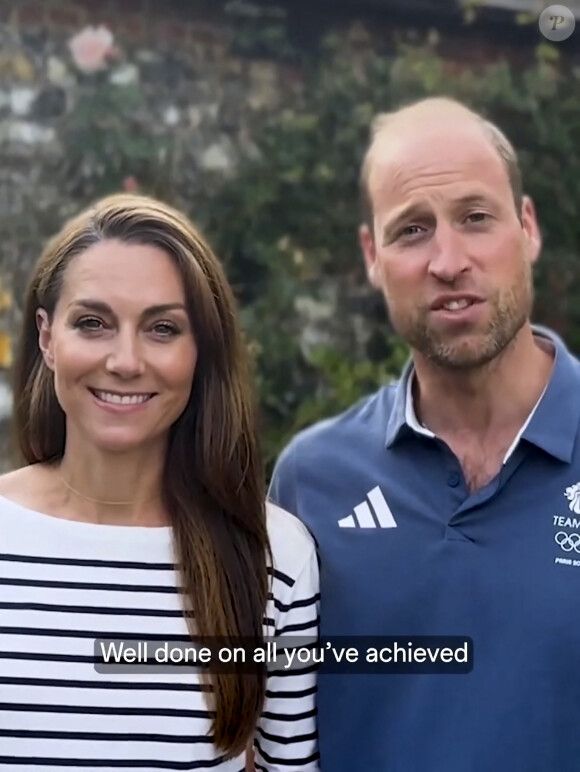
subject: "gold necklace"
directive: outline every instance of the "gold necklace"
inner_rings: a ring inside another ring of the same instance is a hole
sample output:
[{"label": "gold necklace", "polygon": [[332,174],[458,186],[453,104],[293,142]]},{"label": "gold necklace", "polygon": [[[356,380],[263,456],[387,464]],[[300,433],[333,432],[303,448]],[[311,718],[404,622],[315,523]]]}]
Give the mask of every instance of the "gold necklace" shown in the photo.
[{"label": "gold necklace", "polygon": [[93,498],[85,495],[75,489],[59,474],[61,480],[65,487],[77,496],[93,503],[112,506],[124,506],[133,505],[137,503],[143,504],[158,498],[161,494],[158,493],[151,497],[140,502],[130,501],[109,501]]}]

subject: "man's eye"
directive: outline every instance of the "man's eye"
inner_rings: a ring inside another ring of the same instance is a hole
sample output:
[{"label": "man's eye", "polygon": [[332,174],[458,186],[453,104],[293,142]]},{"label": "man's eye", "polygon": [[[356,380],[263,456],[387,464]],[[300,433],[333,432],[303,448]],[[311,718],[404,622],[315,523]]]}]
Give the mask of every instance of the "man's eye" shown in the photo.
[{"label": "man's eye", "polygon": [[467,219],[471,221],[472,222],[477,223],[485,221],[488,217],[487,213],[483,212],[475,212],[468,215]]},{"label": "man's eye", "polygon": [[403,238],[416,236],[424,230],[418,225],[409,225],[400,230],[399,235],[398,233],[399,238],[403,237]]}]

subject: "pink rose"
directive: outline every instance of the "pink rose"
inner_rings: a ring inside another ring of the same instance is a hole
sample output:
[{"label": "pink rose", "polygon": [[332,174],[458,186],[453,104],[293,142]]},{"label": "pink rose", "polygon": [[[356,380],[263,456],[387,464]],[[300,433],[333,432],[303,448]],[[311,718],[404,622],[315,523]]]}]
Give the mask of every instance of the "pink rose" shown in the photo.
[{"label": "pink rose", "polygon": [[129,192],[136,192],[139,188],[139,184],[134,176],[130,176],[125,178],[123,182],[123,187],[124,191]]},{"label": "pink rose", "polygon": [[106,64],[107,59],[114,54],[113,35],[107,28],[102,25],[98,27],[88,26],[75,35],[69,42],[69,47],[73,59],[78,69],[86,73],[91,73],[102,69]]}]

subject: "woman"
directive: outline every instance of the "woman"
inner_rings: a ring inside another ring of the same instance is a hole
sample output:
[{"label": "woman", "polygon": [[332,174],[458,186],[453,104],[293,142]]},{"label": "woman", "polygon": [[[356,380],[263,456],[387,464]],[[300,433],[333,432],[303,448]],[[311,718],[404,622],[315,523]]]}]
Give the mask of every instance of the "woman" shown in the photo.
[{"label": "woman", "polygon": [[169,769],[243,772],[247,745],[253,742],[256,770],[316,770],[314,675],[310,667],[282,672],[257,665],[242,674],[211,664],[201,668],[95,665],[104,656],[103,641],[178,646],[198,635],[221,641],[262,640],[262,635],[317,635],[318,577],[313,541],[294,517],[266,503],[247,363],[231,291],[219,263],[198,232],[182,214],[155,200],[122,194],[107,198],[76,217],[50,242],[34,270],[25,305],[21,349],[16,368],[15,407],[18,440],[26,465],[0,479],[0,769]]}]

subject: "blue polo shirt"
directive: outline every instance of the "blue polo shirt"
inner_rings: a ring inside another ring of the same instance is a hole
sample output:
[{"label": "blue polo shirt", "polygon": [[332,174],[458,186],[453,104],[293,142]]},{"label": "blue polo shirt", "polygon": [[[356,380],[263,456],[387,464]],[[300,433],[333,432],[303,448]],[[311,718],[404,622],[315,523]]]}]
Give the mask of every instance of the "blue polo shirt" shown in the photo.
[{"label": "blue polo shirt", "polygon": [[334,419],[322,422],[296,436],[280,456],[271,484],[270,497],[303,520],[317,541],[321,568],[321,636],[469,636],[473,641],[473,669],[467,674],[356,674],[345,671],[320,676],[318,700],[321,772],[576,772],[580,771],[580,364],[554,334],[535,328],[554,345],[555,361],[549,384],[506,457],[498,477],[472,495],[467,489],[459,462],[446,445],[417,423],[410,395],[410,364],[401,378]]}]

